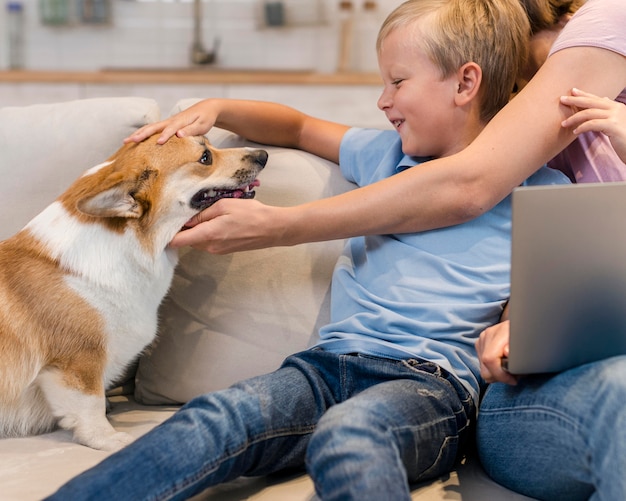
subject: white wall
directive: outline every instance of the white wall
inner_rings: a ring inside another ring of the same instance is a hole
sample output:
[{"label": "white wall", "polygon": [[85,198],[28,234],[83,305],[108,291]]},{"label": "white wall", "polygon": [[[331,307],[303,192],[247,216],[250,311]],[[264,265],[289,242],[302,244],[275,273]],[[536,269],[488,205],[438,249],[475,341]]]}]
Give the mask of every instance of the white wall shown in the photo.
[{"label": "white wall", "polygon": [[[181,68],[189,66],[190,47],[193,30],[192,14],[193,4],[188,1],[148,1],[112,0],[113,19],[110,25],[101,26],[76,23],[66,26],[48,26],[41,23],[38,10],[38,0],[24,0],[24,68],[35,70],[97,70],[103,68]],[[278,28],[264,28],[262,20],[262,0],[206,0],[203,6],[203,40],[206,48],[211,49],[214,38],[220,37],[221,43],[218,53],[218,67],[248,69],[284,69],[332,71],[336,68],[339,40],[340,18],[337,0],[284,0],[293,26]],[[375,39],[378,28],[390,10],[400,4],[403,0],[378,0],[375,12],[363,10],[363,0],[355,0],[351,69],[358,71],[376,71]],[[5,69],[8,65],[6,35],[6,0],[2,0],[0,12],[0,68]],[[316,16],[317,6],[321,6],[322,16]]]}]

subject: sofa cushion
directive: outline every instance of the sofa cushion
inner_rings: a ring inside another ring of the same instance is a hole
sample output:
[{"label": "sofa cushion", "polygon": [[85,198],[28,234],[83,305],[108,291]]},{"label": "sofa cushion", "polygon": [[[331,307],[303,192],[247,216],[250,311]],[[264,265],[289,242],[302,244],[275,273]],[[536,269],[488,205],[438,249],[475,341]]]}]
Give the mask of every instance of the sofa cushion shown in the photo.
[{"label": "sofa cushion", "polygon": [[66,189],[82,172],[104,161],[121,146],[123,138],[139,127],[159,119],[160,113],[157,102],[151,99],[131,97],[127,98],[102,98],[79,100],[63,103],[35,105],[24,107],[7,107],[0,109],[0,194],[3,209],[0,213],[0,239],[4,239],[15,233]]},{"label": "sofa cushion", "polygon": [[[278,367],[286,356],[306,348],[316,338],[318,328],[327,321],[331,273],[344,244],[343,240],[242,252],[224,256],[217,256],[191,249],[181,250],[181,257],[170,292],[160,310],[160,330],[156,343],[140,358],[135,385],[135,398],[145,404],[182,403],[199,394],[224,388],[241,379],[268,372]],[[301,151],[270,147],[262,147],[270,153],[267,165],[258,178],[262,184],[257,190],[257,199],[267,204],[285,206],[299,204],[345,191],[353,187],[341,175],[335,164]],[[258,146],[226,131],[215,128],[209,134],[210,141],[217,147]]]}]

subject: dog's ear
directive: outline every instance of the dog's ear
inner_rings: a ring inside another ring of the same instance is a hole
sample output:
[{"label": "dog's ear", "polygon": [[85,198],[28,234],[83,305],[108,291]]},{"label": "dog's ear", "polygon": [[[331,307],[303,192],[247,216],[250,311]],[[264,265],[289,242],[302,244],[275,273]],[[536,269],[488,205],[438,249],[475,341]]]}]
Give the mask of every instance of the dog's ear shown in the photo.
[{"label": "dog's ear", "polygon": [[139,218],[143,213],[143,208],[132,195],[132,189],[128,183],[122,183],[90,196],[78,200],[77,209],[82,213],[90,216],[110,218],[114,217],[127,218]]},{"label": "dog's ear", "polygon": [[122,181],[108,187],[104,186],[102,190],[96,193],[91,193],[78,200],[76,206],[81,213],[95,217],[116,218],[140,218],[150,206],[149,200],[145,197],[145,193],[150,184],[158,175],[158,171],[145,168],[135,181]]}]

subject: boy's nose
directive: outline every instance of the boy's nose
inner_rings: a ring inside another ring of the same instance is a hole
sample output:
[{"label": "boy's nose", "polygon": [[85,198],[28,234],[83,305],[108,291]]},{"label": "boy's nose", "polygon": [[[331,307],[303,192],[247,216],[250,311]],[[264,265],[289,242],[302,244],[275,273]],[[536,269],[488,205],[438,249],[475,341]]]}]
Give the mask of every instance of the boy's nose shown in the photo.
[{"label": "boy's nose", "polygon": [[390,107],[391,100],[388,94],[385,90],[383,90],[379,98],[378,97],[377,105],[380,110],[384,111],[385,109]]}]

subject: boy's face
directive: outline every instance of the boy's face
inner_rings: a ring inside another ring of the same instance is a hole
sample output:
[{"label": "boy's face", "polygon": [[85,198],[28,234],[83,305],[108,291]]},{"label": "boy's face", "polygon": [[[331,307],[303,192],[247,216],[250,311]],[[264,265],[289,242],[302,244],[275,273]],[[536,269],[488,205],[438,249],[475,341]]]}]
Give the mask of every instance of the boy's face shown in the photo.
[{"label": "boy's face", "polygon": [[460,86],[455,75],[443,79],[440,70],[419,46],[420,36],[419,21],[408,26],[396,28],[384,40],[378,55],[379,69],[385,86],[377,104],[400,134],[404,153],[408,155],[442,157],[456,152],[463,148],[461,130],[467,118],[455,104],[454,98]]}]

